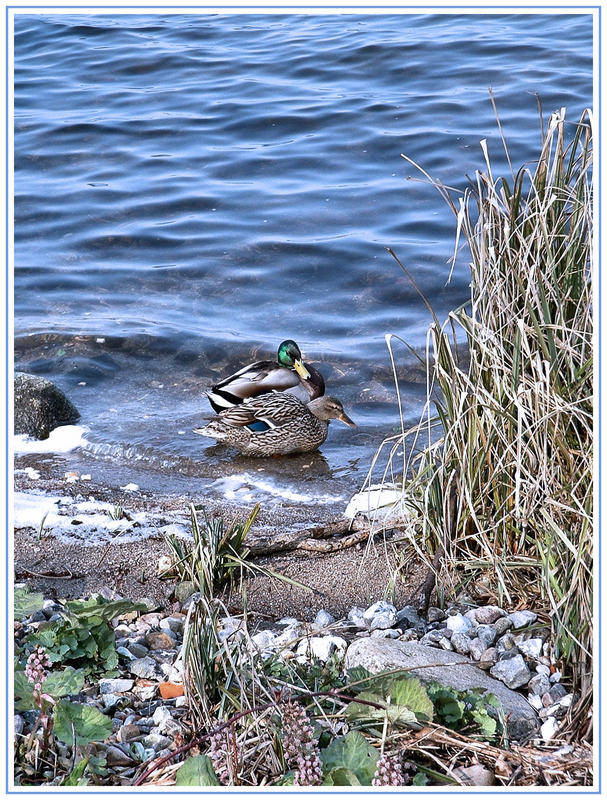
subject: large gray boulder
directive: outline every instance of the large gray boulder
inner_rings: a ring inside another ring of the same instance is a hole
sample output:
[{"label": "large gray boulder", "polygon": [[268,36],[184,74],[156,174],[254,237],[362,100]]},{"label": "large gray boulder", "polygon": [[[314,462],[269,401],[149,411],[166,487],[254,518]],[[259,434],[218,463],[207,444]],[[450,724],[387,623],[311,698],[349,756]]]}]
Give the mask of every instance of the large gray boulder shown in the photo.
[{"label": "large gray boulder", "polygon": [[536,712],[522,695],[506,687],[502,682],[491,677],[471,660],[457,653],[427,646],[414,641],[398,641],[387,639],[363,638],[353,642],[346,652],[345,665],[348,669],[358,666],[365,667],[371,674],[398,669],[408,670],[423,682],[434,681],[457,690],[476,690],[493,693],[501,702],[506,720],[509,738],[519,741],[526,741],[537,731],[539,723]]},{"label": "large gray boulder", "polygon": [[37,439],[46,439],[54,428],[76,422],[80,416],[77,410],[61,390],[48,380],[41,377],[15,371],[14,378],[14,434],[24,434]]}]

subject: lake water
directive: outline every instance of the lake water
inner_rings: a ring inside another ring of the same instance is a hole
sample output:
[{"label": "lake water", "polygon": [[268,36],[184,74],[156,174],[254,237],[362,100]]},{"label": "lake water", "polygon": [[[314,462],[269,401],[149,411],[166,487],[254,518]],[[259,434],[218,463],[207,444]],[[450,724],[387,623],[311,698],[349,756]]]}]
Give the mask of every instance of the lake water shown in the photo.
[{"label": "lake water", "polygon": [[[400,424],[384,333],[396,333],[422,354],[430,316],[409,281],[385,248],[394,248],[442,319],[468,298],[465,253],[447,285],[455,221],[436,191],[400,155],[405,154],[446,184],[460,189],[483,163],[479,142],[486,137],[498,174],[507,170],[489,96],[492,87],[515,168],[538,155],[539,127],[536,93],[546,113],[564,106],[572,124],[592,101],[592,25],[590,15],[458,14],[115,14],[15,15],[15,351],[17,368],[46,376],[62,387],[80,410],[86,433],[85,457],[120,476],[140,470],[150,485],[189,487],[194,492],[235,492],[225,481],[258,475],[265,473],[287,485],[312,486],[311,496],[341,496],[362,482],[378,444]],[[191,433],[210,411],[203,392],[217,379],[258,358],[271,357],[284,338],[294,338],[359,426],[353,430],[335,422],[319,455],[259,463]],[[424,378],[414,356],[402,345],[397,350],[405,421],[416,421],[424,404]]]}]

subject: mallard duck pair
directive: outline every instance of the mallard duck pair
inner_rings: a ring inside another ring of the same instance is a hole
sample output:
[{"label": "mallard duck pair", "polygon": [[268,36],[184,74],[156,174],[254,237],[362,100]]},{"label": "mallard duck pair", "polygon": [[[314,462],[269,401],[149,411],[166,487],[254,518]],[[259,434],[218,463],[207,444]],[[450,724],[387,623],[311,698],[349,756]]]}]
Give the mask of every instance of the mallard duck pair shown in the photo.
[{"label": "mallard duck pair", "polygon": [[318,448],[327,439],[329,420],[338,419],[350,426],[356,425],[346,414],[340,401],[324,395],[325,386],[323,376],[312,366],[304,363],[298,346],[293,340],[285,340],[278,348],[277,361],[259,361],[247,366],[215,385],[208,394],[209,403],[218,414],[208,425],[194,432],[236,447],[246,455],[267,456],[309,452]]}]

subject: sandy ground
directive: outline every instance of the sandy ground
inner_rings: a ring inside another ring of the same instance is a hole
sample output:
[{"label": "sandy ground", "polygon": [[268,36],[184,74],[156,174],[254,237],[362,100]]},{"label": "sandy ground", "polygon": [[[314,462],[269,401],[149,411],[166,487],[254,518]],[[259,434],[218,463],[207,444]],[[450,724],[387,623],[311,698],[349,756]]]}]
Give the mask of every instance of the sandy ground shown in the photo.
[{"label": "sandy ground", "polygon": [[[398,559],[392,546],[381,534],[370,544],[363,543],[332,553],[297,551],[264,556],[255,562],[294,579],[309,589],[300,588],[278,580],[257,575],[244,581],[248,610],[264,618],[277,619],[286,615],[308,620],[322,607],[338,617],[344,616],[354,604],[365,607],[380,599],[390,599],[398,606],[404,603],[423,579],[424,570],[414,558]],[[143,540],[129,543],[117,541],[95,546],[62,541],[46,528],[42,537],[32,528],[20,528],[15,531],[14,546],[15,579],[48,596],[60,598],[85,597],[106,587],[134,600],[144,597],[153,598],[159,605],[169,606],[176,580],[158,579],[158,558],[170,553],[162,535],[152,535]],[[157,496],[149,492],[134,495],[122,492],[118,487],[96,484],[85,488],[97,498],[132,509],[143,510],[156,517],[175,511],[185,512],[191,499],[184,496]],[[291,507],[260,513],[250,535],[254,540],[256,529],[261,528],[265,535],[273,529],[282,537],[309,524],[313,526],[331,520],[319,518],[319,510]],[[83,491],[82,484],[66,484],[63,476],[39,461],[36,466],[42,473],[34,485],[23,475],[15,475],[16,490],[32,490],[74,496]],[[234,518],[235,508],[214,507],[212,513],[225,513],[228,518]],[[403,560],[406,566],[395,580],[394,567]],[[238,613],[240,600],[231,600],[231,610]]]}]

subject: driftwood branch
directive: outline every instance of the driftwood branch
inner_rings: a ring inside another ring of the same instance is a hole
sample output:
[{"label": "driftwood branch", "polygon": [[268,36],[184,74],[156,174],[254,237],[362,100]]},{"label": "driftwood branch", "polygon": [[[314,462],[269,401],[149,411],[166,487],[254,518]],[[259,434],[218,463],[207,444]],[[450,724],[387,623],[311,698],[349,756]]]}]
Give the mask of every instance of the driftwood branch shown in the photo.
[{"label": "driftwood branch", "polygon": [[[304,550],[320,552],[331,552],[344,549],[365,540],[371,534],[371,525],[364,517],[360,516],[351,520],[346,518],[334,521],[327,524],[295,531],[277,532],[264,536],[254,536],[249,543],[249,554],[254,557],[270,555],[276,553]],[[350,533],[347,537],[331,542],[323,541],[346,533]]]}]

